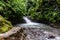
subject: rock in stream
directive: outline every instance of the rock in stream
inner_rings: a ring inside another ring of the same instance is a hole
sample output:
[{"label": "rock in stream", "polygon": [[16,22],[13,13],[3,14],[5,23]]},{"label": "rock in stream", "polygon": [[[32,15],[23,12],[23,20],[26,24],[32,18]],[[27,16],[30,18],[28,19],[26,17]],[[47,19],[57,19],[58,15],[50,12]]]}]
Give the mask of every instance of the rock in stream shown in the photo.
[{"label": "rock in stream", "polygon": [[45,31],[40,29],[41,28],[26,28],[25,31],[26,35],[27,33],[26,40],[60,40],[60,39],[59,35],[55,34],[52,32]]}]

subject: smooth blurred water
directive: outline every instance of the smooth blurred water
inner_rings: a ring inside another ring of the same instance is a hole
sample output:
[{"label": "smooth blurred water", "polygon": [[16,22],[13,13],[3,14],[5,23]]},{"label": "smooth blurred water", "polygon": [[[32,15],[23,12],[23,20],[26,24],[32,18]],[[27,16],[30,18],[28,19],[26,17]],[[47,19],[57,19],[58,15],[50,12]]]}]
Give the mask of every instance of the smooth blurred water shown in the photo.
[{"label": "smooth blurred water", "polygon": [[[35,31],[35,32],[38,32],[38,34],[35,35],[41,34],[41,31],[42,31],[42,33],[43,33],[40,37],[42,37],[42,36],[45,37],[45,36],[43,36],[43,34],[47,36],[49,36],[49,35],[54,35],[56,38],[53,39],[48,39],[48,38],[40,38],[45,40],[58,40],[59,39],[60,40],[59,38],[60,38],[60,29],[57,29],[50,26],[49,26],[45,24],[42,24],[42,23],[35,23],[35,22],[33,22],[29,19],[27,17],[23,17],[23,18],[27,22],[22,24],[18,24],[15,26],[22,27],[22,28],[25,28],[26,30],[25,32],[26,32],[26,34],[30,35],[31,36],[30,34],[33,34],[33,32]],[[32,31],[29,28],[31,28],[32,29]],[[39,36],[37,36],[37,40]],[[33,38],[34,36],[32,36]],[[34,30],[34,29],[36,29]],[[37,29],[39,29],[37,30]],[[33,28],[33,29],[32,28]],[[29,30],[29,31],[28,30]]]},{"label": "smooth blurred water", "polygon": [[18,24],[15,26],[19,26],[25,28],[40,28],[42,30],[46,31],[53,32],[57,34],[60,34],[60,29],[57,29],[52,27],[45,24],[32,22],[29,18],[28,20],[28,17],[23,17],[23,19],[27,22],[22,24]]},{"label": "smooth blurred water", "polygon": [[26,21],[27,25],[28,23],[32,23],[33,22],[26,17],[24,17],[22,18]]}]

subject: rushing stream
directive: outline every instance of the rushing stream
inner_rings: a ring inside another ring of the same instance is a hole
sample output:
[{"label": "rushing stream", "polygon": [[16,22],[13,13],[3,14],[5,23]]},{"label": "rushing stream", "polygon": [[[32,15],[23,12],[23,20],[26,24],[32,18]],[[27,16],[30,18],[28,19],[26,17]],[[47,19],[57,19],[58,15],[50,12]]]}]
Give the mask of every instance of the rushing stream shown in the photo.
[{"label": "rushing stream", "polygon": [[17,24],[17,26],[19,26],[23,28],[25,28],[25,32],[27,35],[27,39],[30,40],[60,40],[60,29],[53,28],[45,24],[37,23],[33,22],[26,17],[23,17],[23,19],[27,22],[23,24]]}]

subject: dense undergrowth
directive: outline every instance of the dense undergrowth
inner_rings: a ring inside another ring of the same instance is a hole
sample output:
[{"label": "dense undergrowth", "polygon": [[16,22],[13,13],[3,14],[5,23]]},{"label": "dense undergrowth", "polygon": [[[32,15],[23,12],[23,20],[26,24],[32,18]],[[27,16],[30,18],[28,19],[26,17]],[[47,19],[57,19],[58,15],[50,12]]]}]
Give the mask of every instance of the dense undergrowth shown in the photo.
[{"label": "dense undergrowth", "polygon": [[0,0],[0,15],[1,15],[6,19],[12,22],[12,24],[18,23],[19,21],[19,23],[22,22],[22,17],[25,16],[29,16],[34,20],[36,20],[40,22],[44,22],[48,23],[49,22],[54,24],[58,24],[59,26],[60,20],[60,0]]},{"label": "dense undergrowth", "polygon": [[41,21],[43,21],[41,22],[46,21],[46,23],[50,22],[55,24],[59,24],[60,22],[60,1],[58,0],[32,0],[28,1],[28,9],[27,7],[28,11],[28,16],[29,14],[32,18],[32,19]]},{"label": "dense undergrowth", "polygon": [[23,0],[8,0],[4,1],[6,0],[1,0],[0,3],[0,15],[1,15],[6,19],[12,22],[12,24],[15,24],[22,21],[23,20],[21,20],[23,15],[25,14],[25,9],[26,11],[25,7],[25,3],[27,3]]}]

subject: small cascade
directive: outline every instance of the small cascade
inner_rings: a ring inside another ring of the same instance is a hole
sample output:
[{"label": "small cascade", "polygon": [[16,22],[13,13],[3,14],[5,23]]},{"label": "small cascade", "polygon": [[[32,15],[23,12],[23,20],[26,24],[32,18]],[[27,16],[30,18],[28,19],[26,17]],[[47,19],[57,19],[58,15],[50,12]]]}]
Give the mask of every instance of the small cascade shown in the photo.
[{"label": "small cascade", "polygon": [[30,21],[27,17],[23,17],[23,18],[26,22],[27,23],[31,23],[31,19]]},{"label": "small cascade", "polygon": [[[30,35],[30,36],[27,36],[28,38],[30,37],[31,38],[31,37],[34,37],[34,39],[37,39],[38,40],[38,38],[43,40],[44,39],[44,40],[50,40],[51,38],[53,40],[57,39],[58,40],[58,39],[60,40],[60,29],[53,28],[45,24],[42,24],[42,23],[36,23],[36,22],[33,22],[30,19],[28,19],[28,17],[23,17],[23,18],[27,22],[22,24],[19,24],[15,26],[22,27],[22,28],[25,28],[25,32],[26,32],[26,34]],[[35,38],[36,37],[35,34],[37,35],[37,38]],[[34,36],[32,36],[33,34]],[[34,33],[36,33],[34,34]],[[40,36],[39,35],[40,35]]]},{"label": "small cascade", "polygon": [[23,17],[23,19],[27,22],[22,24],[18,24],[15,26],[20,26],[26,28],[41,28],[39,26],[42,24],[33,22],[29,19],[27,18],[29,17]]},{"label": "small cascade", "polygon": [[39,25],[39,23],[32,22],[29,18],[28,20],[28,17],[23,17],[23,18],[26,22],[27,23],[23,25]]}]

